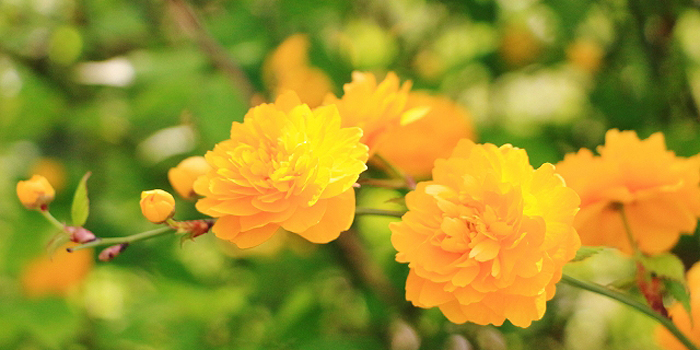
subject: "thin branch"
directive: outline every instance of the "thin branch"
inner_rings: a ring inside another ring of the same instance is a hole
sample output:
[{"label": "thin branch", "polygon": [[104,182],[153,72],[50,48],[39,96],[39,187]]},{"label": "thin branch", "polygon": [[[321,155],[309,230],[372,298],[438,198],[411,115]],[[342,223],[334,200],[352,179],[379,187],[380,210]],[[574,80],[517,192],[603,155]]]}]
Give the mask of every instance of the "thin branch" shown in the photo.
[{"label": "thin branch", "polygon": [[225,74],[231,81],[236,89],[242,93],[248,104],[250,102],[255,90],[246,75],[232,57],[228,53],[207,31],[203,26],[191,7],[183,0],[166,0],[172,15],[184,33],[197,43],[200,48],[209,58],[214,66]]},{"label": "thin branch", "polygon": [[673,335],[687,348],[690,350],[699,350],[675,325],[671,320],[652,310],[649,306],[631,298],[627,295],[605,287],[598,284],[580,280],[565,274],[562,277],[561,282],[592,292],[611,298],[629,306],[638,311],[654,319],[668,330]]}]

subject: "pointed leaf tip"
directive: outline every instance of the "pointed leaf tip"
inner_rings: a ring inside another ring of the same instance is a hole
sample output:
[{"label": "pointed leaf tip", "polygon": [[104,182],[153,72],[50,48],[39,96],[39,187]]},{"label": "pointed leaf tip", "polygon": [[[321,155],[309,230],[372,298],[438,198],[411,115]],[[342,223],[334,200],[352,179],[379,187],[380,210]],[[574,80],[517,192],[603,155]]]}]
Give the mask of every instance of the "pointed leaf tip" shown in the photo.
[{"label": "pointed leaf tip", "polygon": [[89,201],[87,187],[87,179],[91,176],[91,172],[87,172],[83,177],[80,182],[75,192],[71,210],[72,220],[73,226],[78,227],[82,227],[87,220],[89,213]]}]

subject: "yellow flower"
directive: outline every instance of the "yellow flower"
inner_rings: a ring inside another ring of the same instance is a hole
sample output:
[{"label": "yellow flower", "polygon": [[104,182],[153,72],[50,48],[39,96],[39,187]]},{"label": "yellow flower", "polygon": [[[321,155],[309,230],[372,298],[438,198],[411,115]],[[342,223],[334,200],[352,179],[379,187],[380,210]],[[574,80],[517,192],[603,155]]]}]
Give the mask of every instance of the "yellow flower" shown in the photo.
[{"label": "yellow flower", "polygon": [[[668,309],[670,318],[673,322],[686,337],[697,346],[700,346],[700,325],[697,324],[700,319],[700,263],[696,263],[687,273],[687,278],[688,288],[690,292],[690,298],[692,321],[681,303],[675,303]],[[655,330],[655,334],[657,341],[661,347],[667,350],[687,350],[687,348],[680,343],[665,327],[658,325]]]},{"label": "yellow flower", "polygon": [[567,45],[566,52],[567,60],[572,64],[582,70],[591,73],[597,72],[600,67],[605,53],[602,46],[598,43],[589,39],[579,39]]},{"label": "yellow flower", "polygon": [[556,283],[560,280],[563,265],[574,257],[580,245],[579,237],[572,225],[579,203],[579,198],[554,171],[554,165],[545,164],[536,170],[532,169],[525,151],[508,145],[497,147],[492,144],[477,145],[468,140],[461,140],[449,159],[437,159],[433,173],[433,180],[419,183],[416,189],[405,197],[409,209],[400,222],[391,223],[392,243],[397,250],[396,261],[409,263],[410,271],[406,284],[406,298],[416,306],[425,308],[438,307],[449,320],[455,323],[469,322],[500,325],[507,319],[517,326],[526,327],[543,316],[547,301],[554,296]]},{"label": "yellow flower", "polygon": [[426,178],[430,176],[435,160],[448,157],[461,138],[466,138],[474,140],[475,136],[469,113],[463,108],[447,98],[423,93],[414,92],[409,94],[407,108],[423,107],[427,106],[431,109],[424,117],[414,122],[388,132],[386,138],[377,151],[391,163],[411,175],[418,178]]},{"label": "yellow flower", "polygon": [[58,159],[52,158],[41,158],[31,167],[30,174],[40,175],[46,178],[56,191],[61,192],[66,185],[67,179],[66,169],[62,162]]},{"label": "yellow flower", "polygon": [[267,85],[273,92],[276,97],[289,90],[294,91],[302,102],[313,108],[321,105],[326,94],[331,93],[333,85],[329,77],[320,69],[311,67],[309,63],[308,50],[310,45],[308,37],[303,34],[295,34],[286,39],[267,59],[264,65],[264,74]]},{"label": "yellow flower", "polygon": [[700,210],[700,157],[683,158],[666,149],[663,133],[655,133],[645,140],[640,140],[634,131],[621,131],[614,129],[607,132],[605,145],[597,148],[599,156],[595,156],[589,149],[582,149],[577,153],[568,155],[557,166],[557,171],[581,197],[581,212],[576,216],[575,224],[584,245],[601,245],[617,247],[628,254],[632,252],[620,213],[614,204],[622,204],[634,237],[640,249],[646,254],[656,254],[670,250],[677,243],[680,233],[694,233]]},{"label": "yellow flower", "polygon": [[198,177],[205,174],[211,170],[211,166],[207,163],[205,158],[201,156],[193,156],[181,161],[176,167],[169,169],[168,176],[171,185],[181,197],[188,199],[194,198],[196,194],[193,189],[193,184]]},{"label": "yellow flower", "polygon": [[307,105],[303,105],[292,91],[279,96],[275,104],[265,104],[252,108],[246,115],[243,123],[233,122],[230,139],[220,143],[205,156],[214,169],[195,182],[194,190],[205,198],[199,200],[196,206],[200,212],[218,218],[212,230],[219,238],[233,242],[240,248],[249,248],[267,241],[280,227],[297,234],[314,243],[325,243],[333,240],[352,225],[355,209],[355,195],[352,187],[361,173],[366,169],[367,147],[359,142],[363,131],[358,128],[341,128],[339,115],[335,106],[320,107],[312,111]]},{"label": "yellow flower", "polygon": [[169,193],[163,190],[155,189],[156,190],[144,191],[141,194],[140,206],[143,216],[153,223],[159,224],[164,222],[173,216],[175,212],[175,202],[173,196]]},{"label": "yellow flower", "polygon": [[40,175],[34,175],[28,180],[18,182],[16,189],[18,197],[22,204],[29,209],[39,209],[44,206],[49,204],[55,198],[55,191],[46,178]]},{"label": "yellow flower", "polygon": [[344,85],[344,94],[340,100],[330,93],[324,101],[325,105],[335,104],[339,109],[343,127],[360,127],[365,132],[361,142],[369,146],[371,152],[375,151],[387,132],[402,125],[408,124],[424,116],[428,112],[428,107],[407,108],[406,104],[412,83],[408,81],[401,85],[398,76],[390,71],[384,80],[378,84],[373,74],[361,72],[352,72],[352,82]]},{"label": "yellow flower", "polygon": [[23,269],[20,279],[23,288],[26,294],[31,297],[39,297],[49,295],[56,295],[63,296],[67,294],[81,283],[90,271],[93,265],[93,254],[91,249],[81,250],[70,253],[66,252],[67,247],[76,246],[70,243],[58,249],[51,257],[43,256],[33,260]]}]

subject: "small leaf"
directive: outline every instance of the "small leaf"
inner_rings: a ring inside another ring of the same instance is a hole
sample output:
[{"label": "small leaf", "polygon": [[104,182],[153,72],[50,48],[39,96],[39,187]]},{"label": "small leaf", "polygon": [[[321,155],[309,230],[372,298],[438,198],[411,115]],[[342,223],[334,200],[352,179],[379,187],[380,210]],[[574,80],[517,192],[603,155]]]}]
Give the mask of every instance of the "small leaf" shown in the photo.
[{"label": "small leaf", "polygon": [[690,296],[685,284],[681,282],[672,280],[665,280],[664,282],[666,289],[671,296],[683,305],[684,308],[691,319],[692,324],[692,316],[691,309]]},{"label": "small leaf", "polygon": [[576,252],[576,256],[569,262],[577,262],[582,261],[590,257],[599,253],[605,249],[605,247],[585,246],[581,246],[581,248]]},{"label": "small leaf", "polygon": [[75,192],[71,210],[73,226],[78,227],[82,227],[85,223],[88,217],[89,213],[89,201],[87,189],[87,181],[91,174],[91,172],[87,172],[83,177],[80,182]]},{"label": "small leaf", "polygon": [[48,256],[51,258],[58,248],[59,248],[70,241],[70,237],[64,231],[60,231],[53,235],[51,240],[47,243],[46,250]]},{"label": "small leaf", "polygon": [[681,260],[676,256],[669,253],[663,254],[651,257],[641,257],[640,261],[646,270],[665,280],[671,280],[685,284],[685,269]]}]

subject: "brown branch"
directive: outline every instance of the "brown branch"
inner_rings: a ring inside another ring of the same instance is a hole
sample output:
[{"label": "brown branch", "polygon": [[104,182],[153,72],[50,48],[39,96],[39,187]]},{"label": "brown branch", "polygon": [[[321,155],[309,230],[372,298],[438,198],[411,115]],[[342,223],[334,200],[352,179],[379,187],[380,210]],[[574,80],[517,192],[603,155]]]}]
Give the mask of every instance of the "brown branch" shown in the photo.
[{"label": "brown branch", "polygon": [[250,102],[255,90],[243,71],[223,47],[214,39],[209,34],[203,26],[191,7],[183,0],[167,0],[168,6],[173,17],[184,33],[197,43],[200,48],[208,57],[216,68],[222,71],[230,80],[233,84],[235,88],[241,92],[247,103],[251,103]]}]

